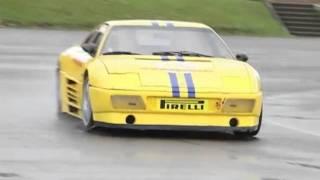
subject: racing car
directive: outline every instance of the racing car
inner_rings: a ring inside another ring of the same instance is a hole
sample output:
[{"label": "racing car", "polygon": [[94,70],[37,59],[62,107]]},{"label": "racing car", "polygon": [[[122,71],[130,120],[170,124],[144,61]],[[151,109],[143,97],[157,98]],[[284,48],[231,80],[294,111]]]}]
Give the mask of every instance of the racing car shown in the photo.
[{"label": "racing car", "polygon": [[119,20],[102,23],[89,34],[81,44],[69,48],[60,54],[57,71],[58,83],[58,113],[66,113],[81,119],[86,130],[90,130],[97,126],[146,130],[150,129],[206,131],[224,131],[243,136],[256,136],[261,128],[262,118],[263,94],[259,74],[252,66],[247,63],[248,57],[244,54],[234,55],[230,49],[218,34],[210,27],[201,23],[157,20]]}]

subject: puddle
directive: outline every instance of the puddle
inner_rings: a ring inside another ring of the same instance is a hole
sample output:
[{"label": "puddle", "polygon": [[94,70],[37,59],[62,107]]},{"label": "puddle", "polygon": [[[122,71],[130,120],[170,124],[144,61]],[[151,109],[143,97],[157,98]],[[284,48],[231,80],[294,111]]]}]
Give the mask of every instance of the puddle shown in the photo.
[{"label": "puddle", "polygon": [[320,170],[320,166],[318,165],[309,164],[305,163],[300,163],[288,162],[288,164],[302,167],[309,168],[313,169]]},{"label": "puddle", "polygon": [[0,177],[5,178],[19,177],[19,175],[15,173],[12,173],[0,172]]},{"label": "puddle", "polygon": [[273,117],[284,118],[289,119],[304,120],[318,120],[318,118],[308,117],[299,116],[295,116],[281,115],[270,115]]},{"label": "puddle", "polygon": [[275,178],[263,178],[260,180],[281,180],[283,179]]}]

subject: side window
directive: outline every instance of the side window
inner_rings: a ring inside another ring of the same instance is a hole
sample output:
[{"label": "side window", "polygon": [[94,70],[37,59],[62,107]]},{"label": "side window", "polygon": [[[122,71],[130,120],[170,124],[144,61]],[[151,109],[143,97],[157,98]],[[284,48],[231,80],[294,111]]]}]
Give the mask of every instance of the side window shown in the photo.
[{"label": "side window", "polygon": [[83,42],[82,44],[88,44],[92,38],[92,36],[93,36],[95,32],[91,32],[86,38]]},{"label": "side window", "polygon": [[93,35],[91,43],[96,44],[98,46],[100,43],[102,37],[102,33],[100,32],[96,32],[94,36]]},{"label": "side window", "polygon": [[96,52],[102,37],[102,33],[97,31],[95,31],[89,34],[89,35],[82,44],[81,47],[87,52],[92,55],[94,55]]}]

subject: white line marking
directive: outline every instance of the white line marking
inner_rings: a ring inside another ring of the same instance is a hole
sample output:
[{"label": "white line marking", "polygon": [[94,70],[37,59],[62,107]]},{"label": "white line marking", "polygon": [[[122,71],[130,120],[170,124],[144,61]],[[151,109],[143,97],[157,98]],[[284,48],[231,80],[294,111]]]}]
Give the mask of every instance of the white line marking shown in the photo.
[{"label": "white line marking", "polygon": [[[288,125],[288,123],[281,123],[281,121],[278,121],[273,120],[269,121],[264,121],[268,124],[269,124],[280,127],[291,130],[301,133],[318,137],[320,137],[320,133],[318,133],[312,130],[303,129],[302,127],[296,127]],[[271,101],[275,99],[278,100],[282,98],[287,99],[293,96],[296,97],[301,97],[296,95],[302,94],[306,94],[306,92],[296,92],[294,93],[286,94],[282,94],[270,96],[265,98],[265,102],[267,105],[267,101]],[[319,92],[313,90],[309,92],[314,92],[318,93]],[[313,93],[308,93],[311,94],[315,94]],[[266,117],[268,117],[267,115]]]},{"label": "white line marking", "polygon": [[301,133],[314,136],[320,137],[320,134],[318,133],[313,132],[309,130],[305,130],[301,128],[291,127],[293,126],[283,125],[283,124],[270,121],[269,121],[265,123],[280,127],[291,130],[296,131],[300,133]]}]

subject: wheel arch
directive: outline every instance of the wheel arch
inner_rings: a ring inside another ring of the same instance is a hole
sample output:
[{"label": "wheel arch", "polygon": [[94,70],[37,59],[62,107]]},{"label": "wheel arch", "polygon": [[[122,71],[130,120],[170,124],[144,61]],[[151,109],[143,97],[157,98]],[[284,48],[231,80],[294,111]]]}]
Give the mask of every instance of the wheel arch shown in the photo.
[{"label": "wheel arch", "polygon": [[95,60],[88,64],[84,72],[83,76],[83,80],[85,80],[85,78],[87,78],[89,82],[89,85],[92,86],[99,87],[103,87],[105,84],[106,77],[108,76],[108,73],[105,66],[102,62],[98,60]]}]

